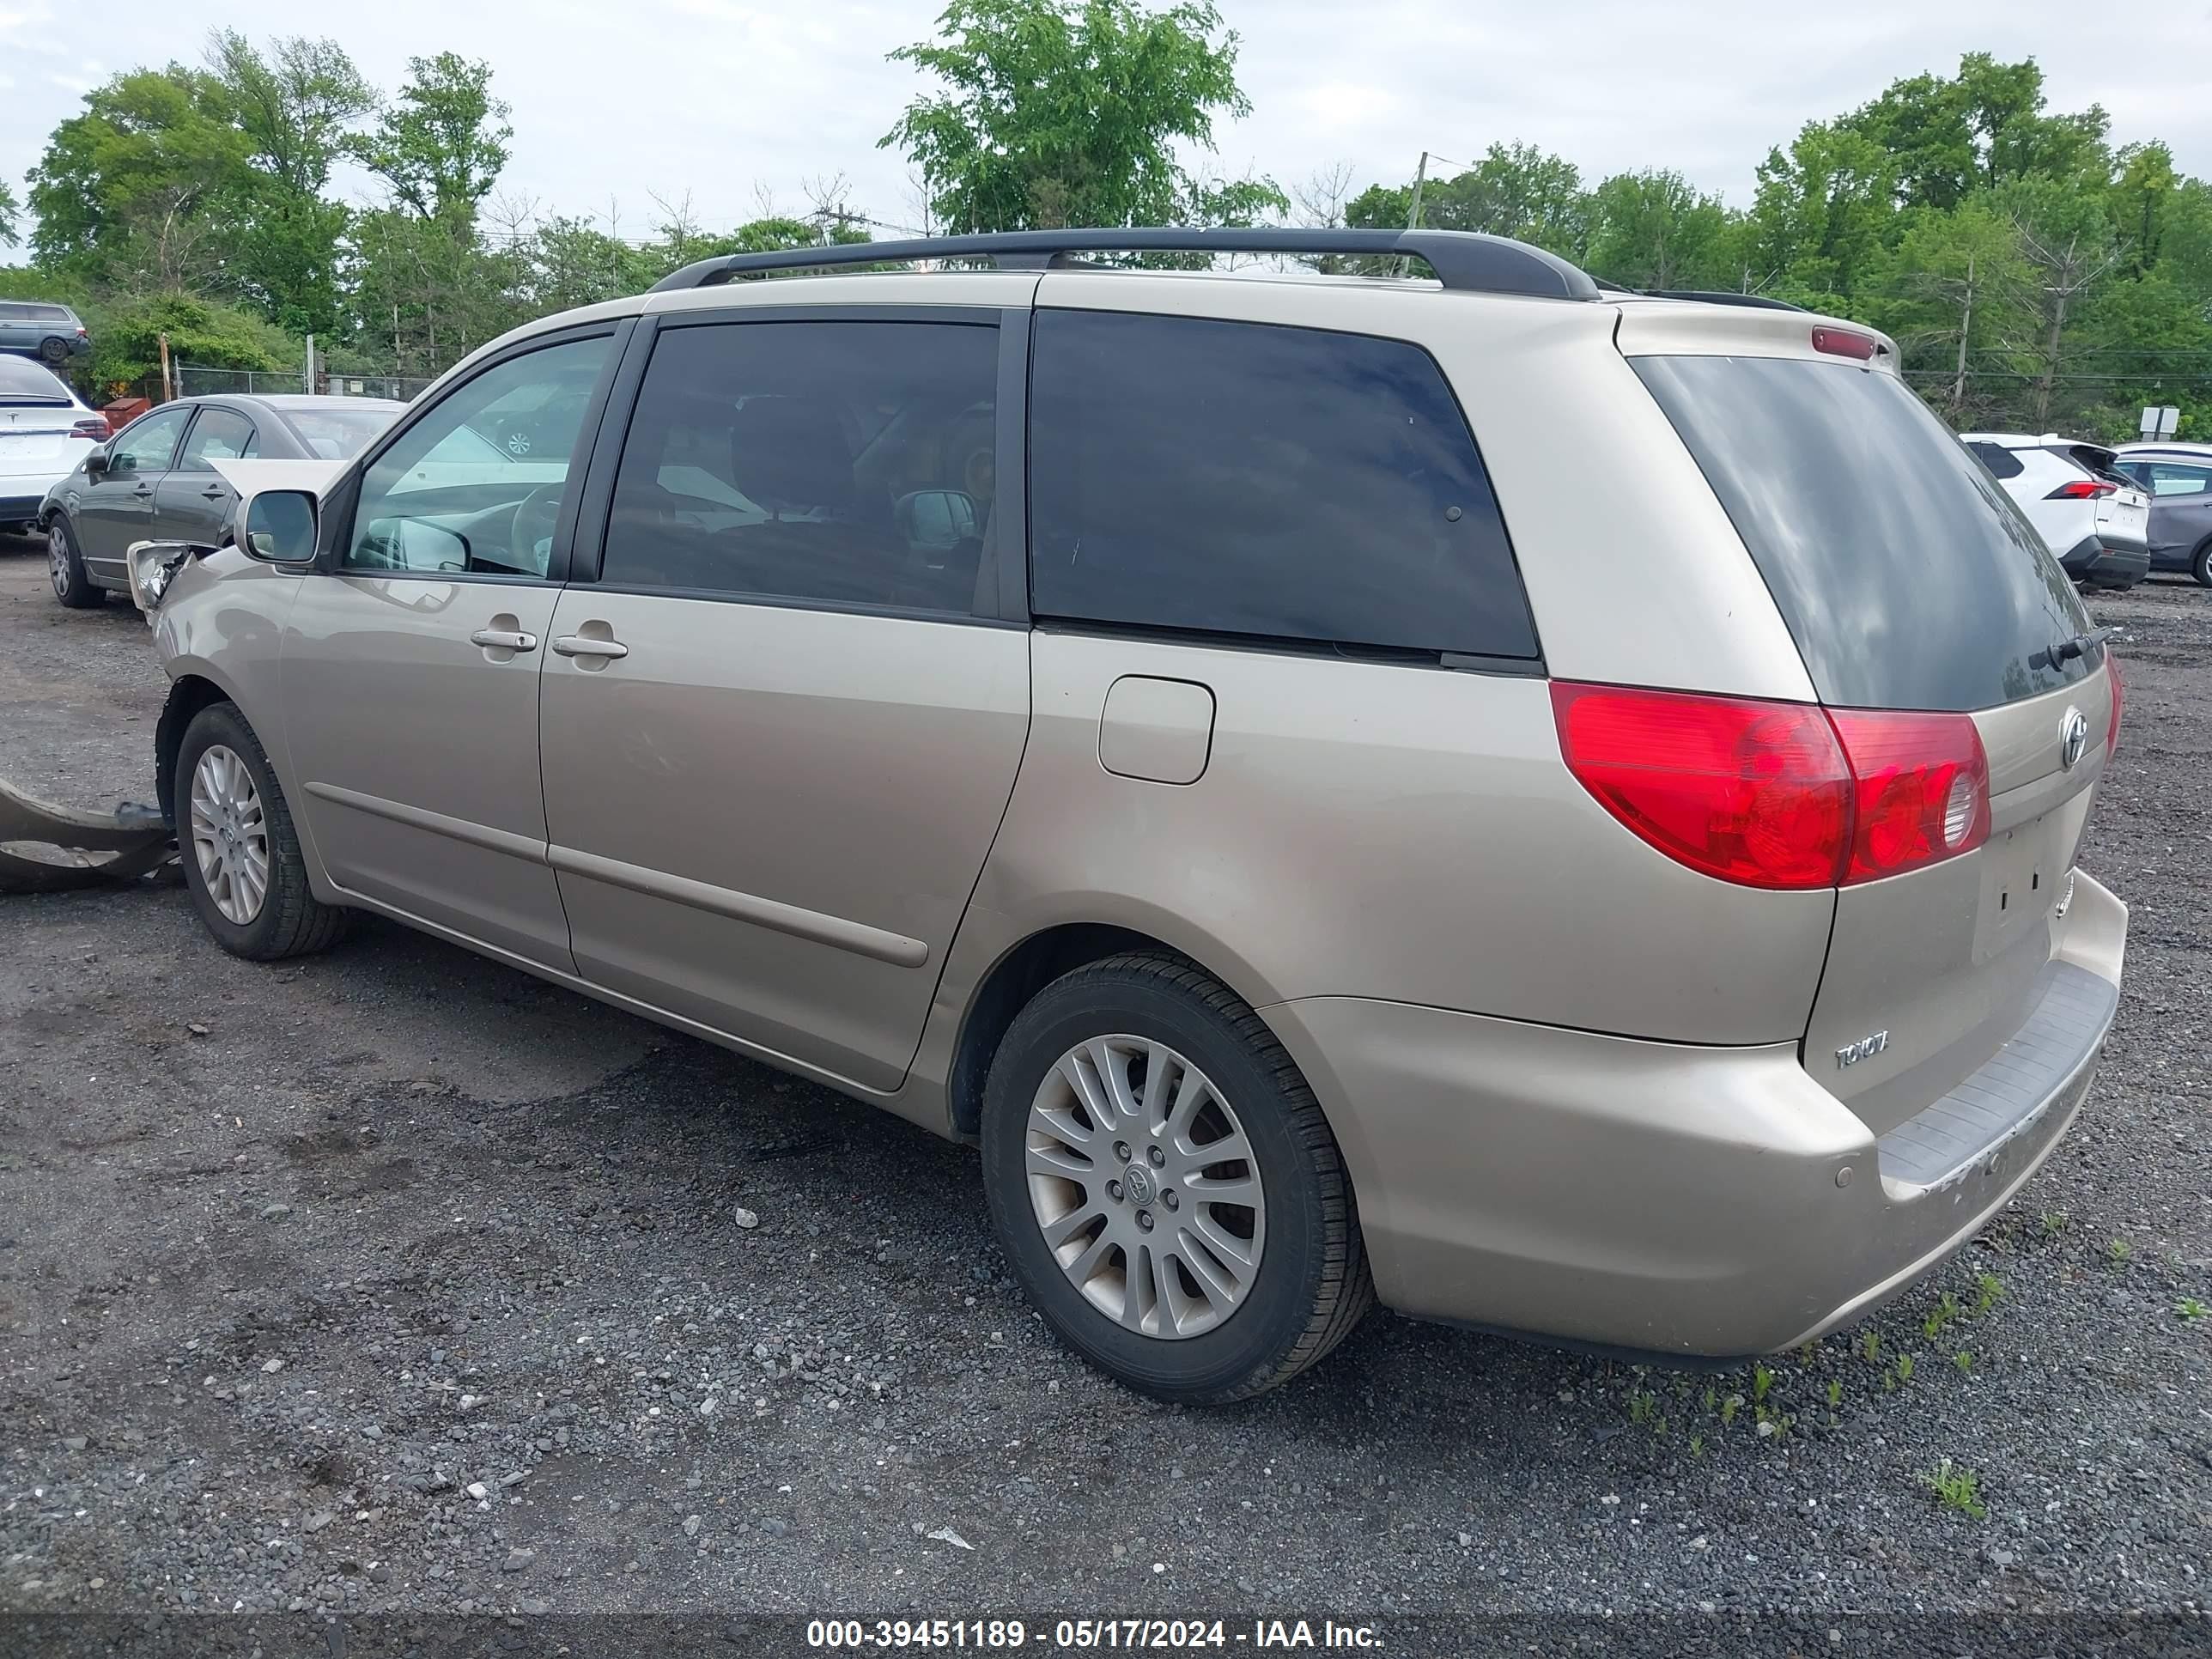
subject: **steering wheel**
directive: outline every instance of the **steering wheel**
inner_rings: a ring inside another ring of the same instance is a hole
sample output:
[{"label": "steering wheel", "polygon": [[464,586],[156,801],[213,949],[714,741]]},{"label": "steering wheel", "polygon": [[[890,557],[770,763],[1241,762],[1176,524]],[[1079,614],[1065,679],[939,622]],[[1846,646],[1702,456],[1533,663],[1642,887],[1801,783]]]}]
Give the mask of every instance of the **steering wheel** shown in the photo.
[{"label": "steering wheel", "polygon": [[[555,533],[562,502],[562,483],[550,483],[533,489],[519,502],[514,513],[508,541],[510,556],[517,565],[532,568],[538,575],[544,575],[550,558],[550,544]],[[548,544],[545,558],[538,557],[539,543]]]}]

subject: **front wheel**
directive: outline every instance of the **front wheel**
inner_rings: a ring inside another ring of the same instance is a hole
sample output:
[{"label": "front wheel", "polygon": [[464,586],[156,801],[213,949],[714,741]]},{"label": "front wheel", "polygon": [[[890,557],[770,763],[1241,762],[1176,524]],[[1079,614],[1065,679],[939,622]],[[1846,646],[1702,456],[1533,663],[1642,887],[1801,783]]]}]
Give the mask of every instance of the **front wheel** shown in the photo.
[{"label": "front wheel", "polygon": [[2192,565],[2192,575],[2200,585],[2212,587],[2212,538],[2209,538],[2197,550]]},{"label": "front wheel", "polygon": [[46,529],[51,585],[59,604],[73,609],[96,608],[105,603],[105,592],[90,580],[65,514],[58,514]]},{"label": "front wheel", "polygon": [[349,913],[320,902],[312,894],[295,828],[263,745],[234,704],[219,702],[200,710],[187,727],[176,759],[172,794],[187,888],[204,924],[223,949],[248,960],[272,960],[321,951],[342,936]]},{"label": "front wheel", "polygon": [[1169,957],[1127,956],[1090,965],[1048,985],[1017,1017],[991,1065],[981,1126],[986,1200],[1015,1273],[1054,1330],[1083,1356],[1134,1389],[1169,1401],[1218,1404],[1259,1394],[1316,1362],[1354,1327],[1373,1300],[1349,1179],[1321,1108],[1292,1061],[1250,1007],[1195,967]]}]

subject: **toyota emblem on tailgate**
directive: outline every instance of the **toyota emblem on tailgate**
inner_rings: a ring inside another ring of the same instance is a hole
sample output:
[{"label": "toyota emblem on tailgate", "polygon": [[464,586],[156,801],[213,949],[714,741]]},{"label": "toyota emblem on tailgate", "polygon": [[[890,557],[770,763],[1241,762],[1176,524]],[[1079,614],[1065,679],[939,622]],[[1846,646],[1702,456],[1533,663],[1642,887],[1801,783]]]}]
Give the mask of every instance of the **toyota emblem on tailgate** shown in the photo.
[{"label": "toyota emblem on tailgate", "polygon": [[2088,724],[2086,717],[2078,708],[2069,706],[2062,718],[2059,729],[2060,757],[2063,769],[2070,769],[2078,763],[2085,750],[2088,734]]}]

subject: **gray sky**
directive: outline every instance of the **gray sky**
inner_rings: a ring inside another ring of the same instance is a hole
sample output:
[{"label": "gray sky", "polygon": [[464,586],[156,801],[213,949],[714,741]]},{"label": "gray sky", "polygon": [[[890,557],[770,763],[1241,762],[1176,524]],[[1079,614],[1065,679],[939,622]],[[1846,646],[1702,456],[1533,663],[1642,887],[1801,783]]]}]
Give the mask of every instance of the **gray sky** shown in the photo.
[{"label": "gray sky", "polygon": [[[1776,22],[1784,6],[1718,0],[1684,8],[1620,0],[1559,0],[1547,6],[1468,5],[1466,0],[1226,0],[1220,9],[1242,37],[1240,73],[1255,112],[1218,134],[1220,167],[1232,174],[1256,167],[1291,190],[1339,161],[1351,164],[1355,185],[1407,179],[1423,148],[1465,161],[1493,140],[1525,139],[1569,156],[1592,179],[1626,168],[1667,165],[1742,205],[1765,152],[1808,120],[1843,112],[1901,76],[1952,70],[1966,49],[2040,61],[2057,109],[2104,104],[2117,142],[2164,137],[2184,172],[2212,175],[2212,0],[2132,9],[2124,32],[2106,29],[2075,0],[1864,0],[1819,22]],[[623,234],[645,235],[658,219],[652,196],[690,199],[701,224],[720,229],[757,216],[762,191],[782,210],[803,209],[807,180],[844,173],[849,204],[881,221],[914,223],[918,211],[903,158],[873,146],[922,80],[884,54],[929,33],[939,0],[405,0],[284,12],[255,0],[0,0],[0,176],[20,179],[86,88],[125,67],[198,57],[210,28],[334,33],[370,78],[388,89],[404,78],[405,57],[449,49],[491,60],[515,129],[503,191],[550,210],[601,217],[617,202]]]}]

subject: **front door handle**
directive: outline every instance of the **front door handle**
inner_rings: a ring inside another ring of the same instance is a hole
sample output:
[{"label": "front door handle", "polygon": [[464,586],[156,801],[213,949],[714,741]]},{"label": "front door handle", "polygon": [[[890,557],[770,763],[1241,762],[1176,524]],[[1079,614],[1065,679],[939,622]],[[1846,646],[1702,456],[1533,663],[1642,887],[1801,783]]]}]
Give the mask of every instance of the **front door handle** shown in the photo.
[{"label": "front door handle", "polygon": [[566,657],[612,659],[626,657],[628,651],[627,646],[613,640],[573,635],[556,638],[551,643],[555,653]]},{"label": "front door handle", "polygon": [[524,631],[486,628],[476,631],[470,636],[471,642],[483,647],[519,652],[534,651],[539,644],[538,635]]},{"label": "front door handle", "polygon": [[131,492],[135,497],[143,498],[151,496],[155,492],[150,485],[140,483]]},{"label": "front door handle", "polygon": [[210,485],[201,491],[204,499],[213,501],[223,499],[229,493],[224,487],[218,485]]}]

